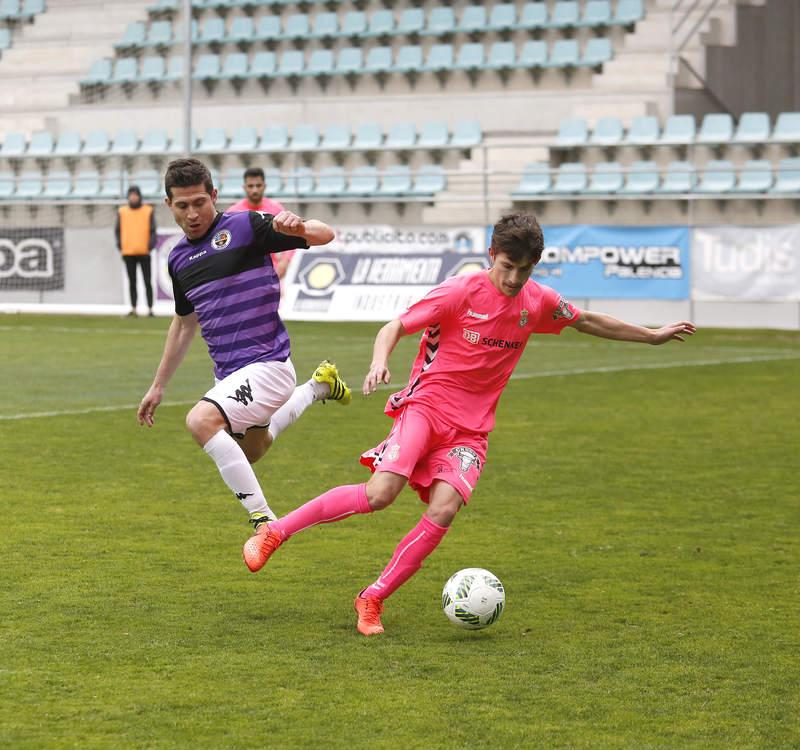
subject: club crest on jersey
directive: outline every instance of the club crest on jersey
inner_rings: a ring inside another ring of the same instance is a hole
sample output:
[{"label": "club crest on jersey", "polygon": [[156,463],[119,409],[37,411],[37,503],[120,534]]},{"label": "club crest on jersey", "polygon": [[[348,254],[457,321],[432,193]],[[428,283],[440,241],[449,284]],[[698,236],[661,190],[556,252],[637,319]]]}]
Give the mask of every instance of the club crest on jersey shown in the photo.
[{"label": "club crest on jersey", "polygon": [[461,472],[467,472],[474,463],[479,472],[481,467],[481,462],[476,452],[470,448],[462,446],[458,446],[449,451],[448,456],[452,458],[456,458],[460,463],[460,468]]},{"label": "club crest on jersey", "polygon": [[398,458],[400,450],[400,445],[396,443],[392,445],[387,457],[389,461],[394,461]]},{"label": "club crest on jersey", "polygon": [[232,239],[232,233],[226,229],[222,229],[213,236],[211,243],[214,249],[221,250],[228,247]]},{"label": "club crest on jersey", "polygon": [[472,344],[478,344],[480,337],[480,333],[464,328],[463,331],[463,338]]},{"label": "club crest on jersey", "polygon": [[568,302],[561,297],[560,297],[555,310],[552,315],[553,320],[556,320],[560,318],[571,320],[574,318],[574,314],[570,307]]},{"label": "club crest on jersey", "polygon": [[519,327],[524,327],[527,325],[529,312],[527,309],[522,309],[520,314]]}]

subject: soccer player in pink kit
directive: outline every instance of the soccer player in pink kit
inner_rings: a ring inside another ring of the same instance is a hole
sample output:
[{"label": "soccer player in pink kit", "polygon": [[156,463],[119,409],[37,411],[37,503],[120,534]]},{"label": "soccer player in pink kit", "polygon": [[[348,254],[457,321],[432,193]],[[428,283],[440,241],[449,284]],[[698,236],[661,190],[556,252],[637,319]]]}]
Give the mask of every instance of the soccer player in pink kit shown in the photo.
[{"label": "soccer player in pink kit", "polygon": [[654,329],[626,323],[605,314],[578,310],[552,289],[529,278],[545,247],[541,230],[533,215],[514,214],[503,217],[494,227],[489,270],[452,277],[433,289],[427,296],[382,328],[375,339],[372,363],[364,381],[364,395],[373,393],[380,383],[390,383],[389,356],[402,336],[424,330],[407,387],[390,397],[384,411],[395,420],[387,439],[360,459],[375,472],[367,483],[334,488],[272,523],[263,525],[244,545],[244,561],[253,573],[260,569],[279,546],[291,536],[311,526],[385,508],[393,502],[407,482],[428,506],[419,523],[402,539],[382,574],[356,597],[357,629],[366,636],[384,632],[381,620],[383,601],[408,580],[443,539],[461,506],[468,503],[485,464],[488,434],[493,429],[497,402],[532,333],[558,334],[568,325],[584,333],[611,339],[659,345],[695,333],[694,325],[685,321]]}]

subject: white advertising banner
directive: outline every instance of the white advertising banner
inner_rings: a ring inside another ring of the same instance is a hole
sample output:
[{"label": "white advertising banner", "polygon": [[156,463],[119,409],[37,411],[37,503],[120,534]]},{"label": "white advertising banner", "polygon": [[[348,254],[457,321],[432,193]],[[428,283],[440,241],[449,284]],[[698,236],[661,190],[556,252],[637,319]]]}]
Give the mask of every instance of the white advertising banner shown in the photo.
[{"label": "white advertising banner", "polygon": [[739,300],[744,301],[800,301],[800,225],[780,227],[711,227],[694,229],[692,241],[692,297],[699,301]]}]

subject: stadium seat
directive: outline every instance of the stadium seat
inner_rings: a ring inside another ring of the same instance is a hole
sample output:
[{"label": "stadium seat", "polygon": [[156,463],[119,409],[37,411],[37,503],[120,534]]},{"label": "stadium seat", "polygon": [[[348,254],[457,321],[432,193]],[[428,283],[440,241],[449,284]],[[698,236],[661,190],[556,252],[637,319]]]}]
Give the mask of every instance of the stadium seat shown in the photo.
[{"label": "stadium seat", "polygon": [[320,141],[320,136],[316,125],[310,124],[300,124],[293,129],[290,143],[288,149],[291,151],[312,151],[317,149]]},{"label": "stadium seat", "polygon": [[260,147],[262,151],[282,151],[288,148],[289,140],[288,129],[282,125],[268,125],[264,127],[262,135]]},{"label": "stadium seat", "polygon": [[659,143],[663,145],[687,145],[693,143],[695,138],[695,121],[693,115],[673,115],[666,121]]},{"label": "stadium seat", "polygon": [[174,55],[169,58],[167,67],[166,80],[168,81],[175,82],[183,79],[184,61],[184,57],[181,55]]},{"label": "stadium seat", "polygon": [[165,47],[169,46],[174,42],[172,23],[169,21],[156,21],[150,25],[145,44],[146,46]]},{"label": "stadium seat", "polygon": [[314,182],[312,170],[307,167],[299,167],[285,177],[280,195],[290,197],[299,197],[311,195],[314,189]]},{"label": "stadium seat", "polygon": [[385,147],[389,149],[402,150],[414,148],[417,136],[415,126],[411,123],[403,122],[405,123],[396,123],[391,126],[386,138]]},{"label": "stadium seat", "polygon": [[270,51],[259,51],[253,58],[250,69],[250,77],[261,79],[263,80],[271,78],[276,74],[276,56],[274,52]]},{"label": "stadium seat", "polygon": [[282,53],[275,75],[288,78],[302,76],[304,69],[304,52],[297,50],[287,50]]},{"label": "stadium seat", "polygon": [[246,16],[238,16],[233,18],[231,25],[226,38],[227,42],[242,46],[250,44],[254,42],[256,38],[256,32],[254,20]]},{"label": "stadium seat", "polygon": [[627,26],[631,26],[644,18],[644,11],[643,0],[618,0],[612,23],[616,25]]},{"label": "stadium seat", "polygon": [[783,112],[777,116],[771,142],[780,143],[800,143],[800,112]]},{"label": "stadium seat", "polygon": [[[170,153],[175,154],[184,154],[184,139],[183,128],[181,127],[175,131],[170,146]],[[191,136],[191,145],[190,150],[192,151],[196,150],[198,143],[197,133],[192,129]]]},{"label": "stadium seat", "polygon": [[630,145],[645,146],[653,145],[659,142],[660,134],[660,130],[658,120],[655,116],[640,116],[633,119],[625,137],[625,143]]},{"label": "stadium seat", "polygon": [[629,195],[639,195],[652,193],[658,189],[660,179],[656,163],[652,161],[635,161],[629,168],[626,177],[625,184],[616,191],[620,194]]},{"label": "stadium seat", "polygon": [[54,170],[49,173],[46,179],[42,196],[43,198],[56,200],[68,198],[72,192],[72,182],[70,172],[63,170]]},{"label": "stadium seat", "polygon": [[537,70],[546,66],[548,51],[546,42],[541,40],[528,40],[523,45],[517,64],[518,68],[533,70]]},{"label": "stadium seat", "polygon": [[353,75],[363,72],[364,64],[363,49],[355,47],[347,47],[339,50],[334,69],[335,73],[342,75]]},{"label": "stadium seat", "polygon": [[521,179],[516,191],[512,192],[512,198],[517,199],[523,199],[544,194],[550,191],[551,185],[550,166],[545,163],[534,163],[525,165]]},{"label": "stadium seat", "polygon": [[587,145],[588,141],[588,128],[586,120],[582,118],[571,118],[561,122],[556,141],[557,147],[564,148],[581,147]]},{"label": "stadium seat", "polygon": [[387,197],[392,196],[405,196],[410,192],[412,184],[410,168],[405,165],[392,165],[385,170],[381,178],[381,182],[376,195]]},{"label": "stadium seat", "polygon": [[391,68],[391,72],[406,73],[418,71],[423,67],[423,51],[421,46],[417,45],[408,45],[400,48],[394,64]]},{"label": "stadium seat", "polygon": [[255,41],[263,41],[276,40],[280,38],[282,33],[280,15],[268,15],[261,16],[258,22],[255,33]]},{"label": "stadium seat", "polygon": [[577,25],[581,27],[588,27],[601,28],[610,25],[612,18],[611,5],[609,0],[589,0],[584,7],[583,14]]},{"label": "stadium seat", "polygon": [[773,184],[773,179],[772,168],[770,162],[766,160],[748,160],[744,165],[740,172],[739,177],[735,185],[730,191],[737,193],[761,193],[769,191]]},{"label": "stadium seat", "polygon": [[695,188],[696,193],[710,194],[725,193],[731,191],[735,184],[736,180],[733,164],[729,161],[725,160],[710,160],[706,164],[699,183]]},{"label": "stadium seat", "polygon": [[561,29],[573,28],[577,26],[579,22],[579,4],[574,0],[561,0],[553,6],[550,18],[546,24],[546,28]]},{"label": "stadium seat", "polygon": [[623,128],[622,123],[617,117],[605,117],[599,119],[596,123],[588,142],[589,145],[600,146],[617,146],[623,141]]},{"label": "stadium seat", "polygon": [[395,29],[395,20],[394,13],[390,10],[384,9],[374,11],[370,17],[367,29],[362,36],[367,37],[382,37],[391,35]]},{"label": "stadium seat", "polygon": [[193,75],[193,79],[202,81],[211,80],[217,80],[220,76],[220,57],[216,54],[201,54],[197,61]]},{"label": "stadium seat", "polygon": [[242,192],[243,172],[240,168],[230,168],[225,170],[218,183],[218,193],[220,198],[231,199],[241,197]]},{"label": "stadium seat", "polygon": [[231,137],[228,147],[228,151],[234,153],[251,153],[256,151],[258,146],[258,137],[257,130],[252,127],[243,126],[236,128]]},{"label": "stadium seat", "polygon": [[477,121],[459,121],[455,123],[450,140],[450,146],[463,149],[472,148],[479,145],[482,140],[481,124]]},{"label": "stadium seat", "polygon": [[20,0],[0,0],[0,19],[15,21],[19,20],[21,11],[20,4]]},{"label": "stadium seat", "polygon": [[613,55],[613,48],[610,39],[602,37],[598,38],[591,38],[587,42],[582,55],[578,64],[583,67],[599,69],[604,64],[612,59]]},{"label": "stadium seat", "polygon": [[26,141],[24,133],[8,133],[3,141],[3,147],[0,151],[0,156],[10,157],[15,158],[23,155],[28,147],[28,142]]},{"label": "stadium seat", "polygon": [[515,28],[522,30],[531,31],[545,28],[547,21],[547,4],[540,2],[528,2],[523,6],[519,21]]},{"label": "stadium seat", "polygon": [[342,23],[340,36],[353,39],[359,39],[363,37],[368,27],[366,14],[362,11],[354,10],[346,13],[343,18]]},{"label": "stadium seat", "polygon": [[112,76],[113,64],[111,60],[104,58],[93,62],[86,77],[81,80],[81,85],[87,87],[108,84]]},{"label": "stadium seat", "polygon": [[764,144],[769,141],[770,131],[770,123],[769,114],[762,112],[746,112],[741,115],[732,143],[741,144]]},{"label": "stadium seat", "polygon": [[265,191],[267,195],[278,195],[281,193],[283,186],[283,179],[280,170],[277,168],[268,168],[264,170],[266,187]]},{"label": "stadium seat", "polygon": [[226,40],[226,31],[224,18],[207,18],[203,23],[195,42],[201,45],[203,44],[217,46],[221,45]]},{"label": "stadium seat", "polygon": [[82,141],[81,137],[77,132],[71,131],[65,131],[59,134],[54,151],[54,155],[66,158],[78,156],[82,146]]},{"label": "stadium seat", "polygon": [[[119,199],[125,194],[126,182],[123,178],[122,173],[118,170],[106,170],[103,175],[100,181],[97,196],[101,198],[114,199]],[[88,172],[80,173],[76,176],[75,193],[76,197],[94,197],[91,195],[83,195],[83,191],[89,191],[92,183]],[[82,183],[81,174],[85,174],[85,182]]]},{"label": "stadium seat", "polygon": [[578,194],[584,192],[587,186],[587,177],[585,164],[580,163],[562,163],[559,168],[551,192],[555,194]]},{"label": "stadium seat", "polygon": [[26,199],[30,199],[40,197],[43,191],[43,182],[41,173],[37,171],[25,171],[19,177],[15,194],[15,198]]},{"label": "stadium seat", "polygon": [[443,122],[428,122],[423,124],[420,130],[417,146],[421,148],[433,150],[447,148],[449,140],[449,134],[447,124]]},{"label": "stadium seat", "polygon": [[666,171],[661,185],[657,188],[656,192],[660,194],[686,194],[692,192],[696,184],[697,179],[694,167],[691,163],[684,161],[676,161],[669,164]]},{"label": "stadium seat", "polygon": [[696,143],[710,145],[722,145],[729,144],[733,138],[734,128],[733,118],[728,113],[716,113],[712,114],[707,114],[704,118],[696,138]]},{"label": "stadium seat", "polygon": [[110,148],[110,140],[107,132],[103,130],[95,130],[88,133],[84,141],[82,152],[85,155],[103,155],[109,152]]},{"label": "stadium seat", "polygon": [[463,70],[469,72],[473,72],[481,70],[485,68],[485,61],[484,56],[485,52],[483,43],[468,43],[462,45],[459,50],[457,58],[452,67],[457,70]]},{"label": "stadium seat", "polygon": [[800,196],[800,158],[787,158],[780,161],[777,169],[775,182],[770,192],[778,194],[793,194],[795,197]]},{"label": "stadium seat", "polygon": [[11,34],[9,28],[0,28],[0,51],[5,50],[10,48],[11,44]]},{"label": "stadium seat", "polygon": [[341,167],[335,166],[321,169],[313,191],[314,195],[322,197],[336,197],[340,196],[345,192],[346,184],[345,170]]},{"label": "stadium seat", "polygon": [[319,78],[332,75],[334,68],[334,51],[327,49],[316,49],[312,51],[309,60],[308,65],[303,74],[306,76]]},{"label": "stadium seat", "polygon": [[548,60],[544,63],[544,67],[553,68],[573,68],[578,66],[579,62],[579,48],[577,40],[573,39],[560,39],[555,41],[551,48]]},{"label": "stadium seat", "polygon": [[160,197],[162,189],[161,175],[154,169],[142,169],[133,173],[130,179],[130,183],[139,187],[143,197],[148,198],[153,198]]},{"label": "stadium seat", "polygon": [[145,155],[164,155],[168,152],[169,140],[166,130],[162,129],[151,129],[145,132],[140,145],[139,153]]},{"label": "stadium seat", "polygon": [[417,8],[407,8],[403,10],[398,21],[397,32],[398,34],[410,37],[414,37],[422,33],[425,27],[425,17],[423,8],[415,7]]},{"label": "stadium seat", "polygon": [[283,31],[280,36],[281,39],[287,40],[304,39],[309,37],[310,33],[310,25],[308,15],[304,13],[291,15],[287,19]]},{"label": "stadium seat", "polygon": [[122,39],[114,44],[115,48],[120,51],[129,50],[133,51],[144,46],[146,41],[146,23],[139,21],[135,21],[128,24],[123,34]]},{"label": "stadium seat", "polygon": [[136,80],[141,83],[159,83],[166,81],[166,66],[165,59],[161,56],[147,56],[142,59],[138,76]]},{"label": "stadium seat", "polygon": [[46,4],[45,0],[24,0],[21,10],[20,16],[22,21],[31,21],[37,15],[46,12]]},{"label": "stadium seat", "polygon": [[623,177],[621,165],[616,162],[609,162],[605,163],[600,163],[595,166],[589,184],[583,192],[587,194],[613,194],[620,190],[623,186]]},{"label": "stadium seat", "polygon": [[111,78],[110,83],[117,84],[129,84],[138,81],[138,62],[136,58],[130,57],[125,58],[120,58],[115,61],[114,68]]},{"label": "stadium seat", "polygon": [[446,36],[454,33],[456,29],[455,17],[454,10],[450,7],[434,7],[430,12],[426,26],[422,35],[441,36]]},{"label": "stadium seat", "polygon": [[350,129],[347,125],[335,124],[331,124],[325,128],[319,148],[328,151],[344,151],[350,147],[351,137],[351,133]]},{"label": "stadium seat", "polygon": [[361,166],[352,171],[347,185],[344,191],[345,195],[354,197],[361,196],[372,196],[377,192],[379,183],[378,174],[376,167],[370,166]]},{"label": "stadium seat", "polygon": [[113,139],[111,147],[111,152],[116,155],[132,155],[137,153],[139,148],[139,140],[134,130],[130,129],[124,129],[117,132]]},{"label": "stadium seat", "polygon": [[324,12],[316,15],[310,32],[307,38],[318,40],[331,40],[339,36],[338,15],[334,12]]},{"label": "stadium seat", "polygon": [[461,33],[472,35],[484,33],[487,25],[487,11],[485,6],[481,5],[469,5],[464,8],[461,14],[456,30]]},{"label": "stadium seat", "polygon": [[13,173],[9,171],[0,171],[0,200],[12,198],[15,192],[16,186],[15,178]]},{"label": "stadium seat", "polygon": [[197,147],[197,153],[220,153],[225,151],[227,146],[227,134],[223,128],[215,127],[204,129]]},{"label": "stadium seat", "polygon": [[516,6],[512,3],[501,3],[493,7],[490,14],[487,25],[486,30],[496,32],[507,32],[512,30],[516,25]]},{"label": "stadium seat", "polygon": [[494,70],[501,71],[510,70],[515,67],[516,53],[516,48],[514,42],[507,42],[499,41],[493,43],[490,49],[488,59],[484,67],[488,70]]},{"label": "stadium seat", "polygon": [[228,54],[224,60],[222,68],[219,74],[219,79],[236,81],[245,79],[249,76],[248,67],[248,57],[246,53],[238,52]]},{"label": "stadium seat", "polygon": [[[72,193],[72,197],[76,199],[94,199],[100,197],[101,193],[101,183],[99,173],[95,170],[81,170],[75,176]],[[120,193],[115,191],[112,195],[102,196],[105,197],[117,197]],[[114,172],[117,177],[117,183],[119,180],[119,172]],[[118,185],[117,190],[121,190]]]},{"label": "stadium seat", "polygon": [[428,53],[425,63],[421,66],[420,71],[437,73],[447,71],[452,69],[454,64],[453,60],[454,52],[452,44],[433,44]]},{"label": "stadium seat", "polygon": [[40,131],[32,134],[27,150],[27,156],[47,157],[52,154],[54,147],[53,135],[48,131]]},{"label": "stadium seat", "polygon": [[420,166],[414,178],[413,184],[409,191],[411,195],[420,197],[427,196],[432,196],[446,189],[446,179],[443,168],[439,165],[428,164]]},{"label": "stadium seat", "polygon": [[352,149],[360,151],[368,151],[381,148],[383,140],[383,133],[380,126],[376,123],[362,123],[356,130],[352,145]]},{"label": "stadium seat", "polygon": [[389,72],[393,69],[392,51],[391,47],[382,46],[370,49],[367,55],[364,71],[368,73],[377,74]]}]

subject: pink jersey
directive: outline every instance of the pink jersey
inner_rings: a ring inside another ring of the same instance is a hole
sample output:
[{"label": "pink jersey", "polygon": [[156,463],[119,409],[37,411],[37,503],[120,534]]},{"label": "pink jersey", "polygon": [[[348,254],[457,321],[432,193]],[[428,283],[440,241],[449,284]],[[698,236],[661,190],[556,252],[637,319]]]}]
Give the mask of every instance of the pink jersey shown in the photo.
[{"label": "pink jersey", "polygon": [[280,202],[263,197],[259,205],[254,207],[250,203],[246,197],[231,206],[227,209],[226,213],[247,211],[252,210],[262,211],[270,214],[275,215],[285,210],[283,206]]},{"label": "pink jersey", "polygon": [[507,297],[493,285],[486,270],[450,277],[399,317],[407,334],[425,329],[407,386],[389,398],[385,411],[389,416],[396,417],[406,405],[413,403],[433,409],[441,419],[463,430],[487,434],[493,429],[495,410],[501,394],[525,348],[529,336],[534,333],[559,333],[566,326],[577,322],[581,313],[554,290],[530,279],[516,297]]}]

